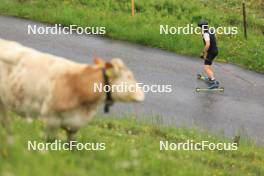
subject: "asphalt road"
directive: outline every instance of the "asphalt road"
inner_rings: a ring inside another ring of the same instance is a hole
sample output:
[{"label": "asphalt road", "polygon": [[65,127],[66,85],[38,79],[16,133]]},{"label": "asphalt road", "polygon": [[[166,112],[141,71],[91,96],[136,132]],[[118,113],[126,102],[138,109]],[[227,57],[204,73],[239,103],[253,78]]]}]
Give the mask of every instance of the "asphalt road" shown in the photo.
[{"label": "asphalt road", "polygon": [[115,57],[122,58],[124,61],[133,72],[138,81],[148,85],[157,84],[171,84],[173,91],[170,93],[146,93],[146,102],[139,104],[116,104],[111,110],[110,116],[114,116],[121,117],[125,114],[135,114],[142,120],[154,123],[160,123],[166,125],[193,127],[230,137],[240,133],[242,137],[249,137],[259,143],[264,143],[264,76],[232,65],[219,63],[215,64],[216,76],[221,83],[225,88],[225,93],[196,93],[194,88],[205,86],[203,82],[196,79],[196,74],[201,73],[202,67],[202,60],[178,55],[158,49],[149,48],[139,45],[97,37],[84,35],[27,35],[27,25],[47,26],[40,23],[8,17],[0,17],[0,37],[5,39],[17,41],[27,46],[46,52],[73,60],[77,62],[87,63],[91,63],[93,52],[102,57],[108,59]]}]

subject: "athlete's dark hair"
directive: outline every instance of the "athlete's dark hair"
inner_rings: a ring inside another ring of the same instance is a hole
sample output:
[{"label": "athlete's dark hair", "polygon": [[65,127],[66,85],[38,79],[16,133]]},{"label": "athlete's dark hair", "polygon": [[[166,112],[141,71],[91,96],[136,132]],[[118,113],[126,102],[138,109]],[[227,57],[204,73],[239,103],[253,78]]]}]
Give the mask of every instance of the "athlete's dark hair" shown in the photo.
[{"label": "athlete's dark hair", "polygon": [[208,22],[205,20],[200,20],[198,24],[198,27],[206,29],[208,29]]}]

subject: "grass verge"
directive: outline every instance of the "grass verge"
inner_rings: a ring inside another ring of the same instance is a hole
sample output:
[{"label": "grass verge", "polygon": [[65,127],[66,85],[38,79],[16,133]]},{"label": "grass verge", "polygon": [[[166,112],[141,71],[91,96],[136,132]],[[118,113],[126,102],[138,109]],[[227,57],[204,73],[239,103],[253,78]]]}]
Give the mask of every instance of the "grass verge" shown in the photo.
[{"label": "grass verge", "polygon": [[[110,119],[96,119],[90,124],[78,133],[78,141],[83,143],[88,142],[106,142],[106,151],[49,151],[43,152],[27,150],[27,140],[44,142],[42,129],[44,124],[36,120],[31,123],[26,123],[24,119],[14,117],[12,125],[12,129],[14,132],[14,141],[13,145],[4,145],[0,143],[0,176],[10,176],[17,175],[21,176],[36,175],[42,176],[53,175],[74,175],[78,176],[97,175],[119,176],[130,175],[149,175],[153,176],[188,175],[235,175],[239,176],[244,175],[264,175],[264,148],[258,147],[248,142],[242,142],[237,151],[159,151],[159,144],[160,140],[166,140],[170,142],[184,142],[189,139],[198,142],[205,140],[215,143],[220,142],[232,142],[225,139],[221,139],[207,134],[203,134],[193,130],[187,130],[179,128],[168,128],[148,125],[129,119],[116,120]],[[0,136],[5,136],[2,129],[0,129]]]}]

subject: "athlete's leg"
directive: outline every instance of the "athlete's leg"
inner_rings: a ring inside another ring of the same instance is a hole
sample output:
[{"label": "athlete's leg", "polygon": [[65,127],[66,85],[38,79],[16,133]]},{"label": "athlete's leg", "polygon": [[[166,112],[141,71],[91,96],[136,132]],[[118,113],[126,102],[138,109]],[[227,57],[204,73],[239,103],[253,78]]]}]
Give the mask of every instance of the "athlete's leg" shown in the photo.
[{"label": "athlete's leg", "polygon": [[207,76],[212,80],[216,79],[214,77],[214,72],[211,65],[204,65],[204,70]]},{"label": "athlete's leg", "polygon": [[206,74],[211,80],[215,80],[214,73],[212,66],[212,64],[215,58],[218,54],[218,51],[214,51],[212,52],[208,52],[207,58],[205,59],[204,64],[204,70]]},{"label": "athlete's leg", "polygon": [[207,59],[205,59],[204,66],[204,71],[208,77],[209,78],[212,80],[216,79],[214,77],[214,72],[211,65],[212,65],[212,61],[211,61]]}]

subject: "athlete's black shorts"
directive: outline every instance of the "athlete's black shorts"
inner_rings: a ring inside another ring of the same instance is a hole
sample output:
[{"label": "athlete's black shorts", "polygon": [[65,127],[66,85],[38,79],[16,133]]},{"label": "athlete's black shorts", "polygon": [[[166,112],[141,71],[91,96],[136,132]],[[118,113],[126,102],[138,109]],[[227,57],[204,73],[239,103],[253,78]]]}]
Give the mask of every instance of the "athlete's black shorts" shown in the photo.
[{"label": "athlete's black shorts", "polygon": [[205,58],[204,65],[212,65],[213,61],[218,54],[218,51],[211,51],[210,53],[209,51],[206,59]]}]

